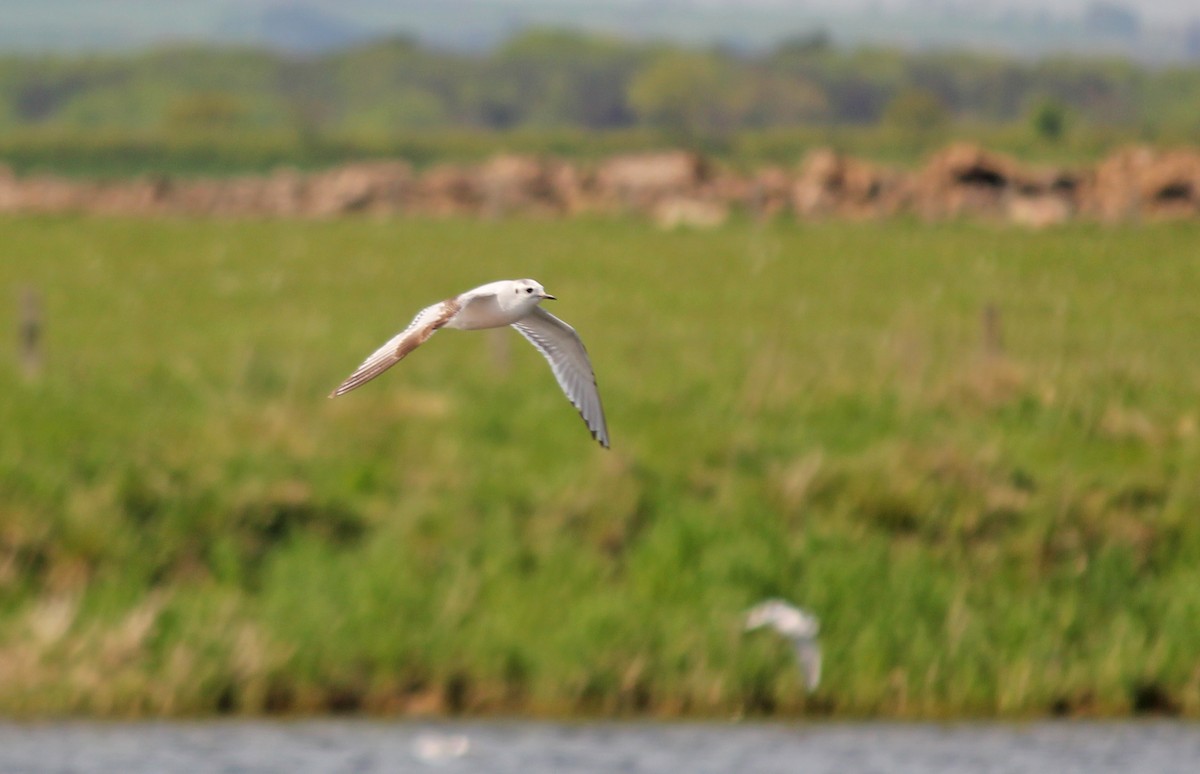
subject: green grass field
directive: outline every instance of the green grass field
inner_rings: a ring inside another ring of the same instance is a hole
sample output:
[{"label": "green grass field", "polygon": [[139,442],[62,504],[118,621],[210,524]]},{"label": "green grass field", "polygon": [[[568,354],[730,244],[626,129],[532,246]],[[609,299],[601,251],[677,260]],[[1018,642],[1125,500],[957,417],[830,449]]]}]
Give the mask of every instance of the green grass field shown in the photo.
[{"label": "green grass field", "polygon": [[[0,338],[0,713],[17,716],[357,711],[715,716],[744,714],[922,717],[1200,712],[1200,305],[1200,224],[1107,228],[1086,224],[1036,234],[981,225],[734,223],[716,231],[664,233],[628,220],[234,222],[98,220],[65,217],[0,219],[0,320],[15,327],[21,287],[36,287],[46,312],[42,373],[22,376],[14,334]],[[488,280],[532,275],[561,299],[550,307],[583,335],[597,371],[614,447],[595,445],[538,354],[514,332],[444,332],[379,380],[332,402],[326,393],[422,306]],[[742,633],[741,611],[766,596],[784,596],[820,615],[827,668],[819,691],[807,698],[787,645],[767,633]],[[1000,323],[984,335],[984,309],[992,306]]]}]

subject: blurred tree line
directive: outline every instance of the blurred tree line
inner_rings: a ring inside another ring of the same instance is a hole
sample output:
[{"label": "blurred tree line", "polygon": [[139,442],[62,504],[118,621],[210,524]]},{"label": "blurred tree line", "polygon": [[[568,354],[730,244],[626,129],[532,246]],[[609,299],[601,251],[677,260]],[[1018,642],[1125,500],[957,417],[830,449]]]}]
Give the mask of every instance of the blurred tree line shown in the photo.
[{"label": "blurred tree line", "polygon": [[883,48],[840,49],[821,33],[798,36],[766,51],[749,53],[718,48],[687,48],[659,42],[637,42],[557,30],[527,30],[484,55],[432,49],[412,39],[393,39],[305,59],[252,49],[175,47],[128,55],[92,55],[76,58],[0,57],[0,138],[58,131],[81,135],[242,136],[274,132],[301,138],[388,138],[415,132],[476,131],[650,131],[675,142],[781,129],[885,127],[900,141],[916,146],[943,139],[950,126],[1017,126],[1046,143],[1058,142],[1077,128],[1103,128],[1130,138],[1200,141],[1200,68],[1150,69],[1123,60],[1067,58],[1029,61],[963,52],[909,53]]}]

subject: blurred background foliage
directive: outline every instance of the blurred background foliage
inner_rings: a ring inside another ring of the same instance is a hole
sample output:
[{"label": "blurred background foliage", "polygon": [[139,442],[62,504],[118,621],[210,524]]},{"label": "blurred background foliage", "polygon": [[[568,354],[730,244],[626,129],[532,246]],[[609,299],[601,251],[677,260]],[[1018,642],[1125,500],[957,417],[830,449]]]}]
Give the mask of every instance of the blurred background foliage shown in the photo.
[{"label": "blurred background foliage", "polygon": [[908,52],[883,47],[839,48],[821,33],[800,35],[758,52],[624,40],[590,33],[530,28],[487,51],[466,52],[435,48],[405,36],[303,57],[254,48],[177,46],[132,53],[78,55],[10,55],[0,58],[0,158],[19,171],[41,169],[82,174],[136,172],[138,162],[177,172],[254,171],[286,160],[302,167],[373,155],[407,155],[415,161],[473,158],[503,143],[520,149],[586,155],[626,148],[679,143],[751,161],[791,159],[797,149],[820,141],[887,158],[909,159],[953,133],[1005,149],[1070,160],[1134,139],[1163,143],[1196,142],[1200,135],[1200,69],[1183,65],[1153,67],[1115,58],[1048,58],[1033,60],[951,51]]}]

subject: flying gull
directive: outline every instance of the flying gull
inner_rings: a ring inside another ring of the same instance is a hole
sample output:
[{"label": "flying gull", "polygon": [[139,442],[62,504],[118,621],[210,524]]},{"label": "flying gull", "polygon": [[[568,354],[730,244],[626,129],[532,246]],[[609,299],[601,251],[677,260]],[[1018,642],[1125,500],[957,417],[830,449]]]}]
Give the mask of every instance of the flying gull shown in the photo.
[{"label": "flying gull", "polygon": [[808,692],[813,692],[819,684],[821,669],[821,653],[816,638],[819,631],[819,621],[815,616],[780,599],[769,599],[746,611],[745,630],[751,630],[766,626],[770,626],[792,643],[800,666],[804,674]]},{"label": "flying gull", "polygon": [[471,330],[502,327],[509,324],[525,337],[547,360],[553,373],[566,396],[579,412],[595,439],[605,448],[609,448],[609,437],[593,370],[581,339],[572,327],[539,306],[542,300],[555,300],[541,284],[531,279],[493,281],[420,310],[408,326],[372,354],[340,385],[330,394],[331,398],[344,394],[373,379],[398,362],[427,340],[440,328]]}]

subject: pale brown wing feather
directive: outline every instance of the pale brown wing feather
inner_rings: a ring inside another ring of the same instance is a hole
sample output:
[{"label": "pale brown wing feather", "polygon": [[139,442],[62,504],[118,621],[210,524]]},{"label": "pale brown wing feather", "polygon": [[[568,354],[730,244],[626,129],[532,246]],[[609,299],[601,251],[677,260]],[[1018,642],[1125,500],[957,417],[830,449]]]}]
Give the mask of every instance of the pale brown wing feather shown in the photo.
[{"label": "pale brown wing feather", "polygon": [[331,398],[344,394],[375,378],[402,359],[426,341],[439,329],[448,323],[460,309],[461,305],[456,297],[427,307],[417,314],[407,328],[395,336],[369,356],[353,373],[330,394]]}]

